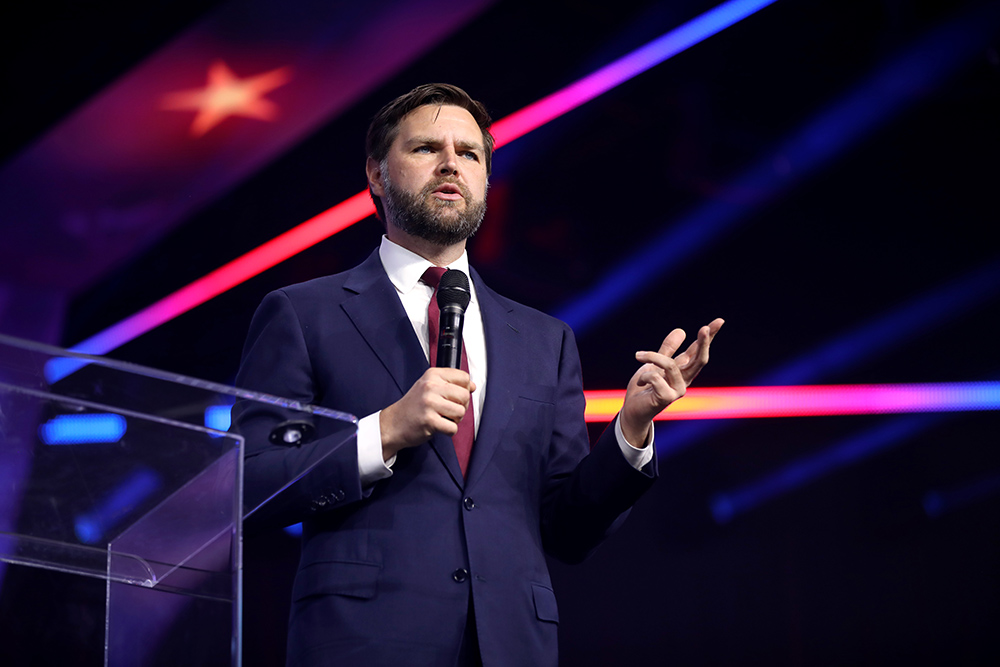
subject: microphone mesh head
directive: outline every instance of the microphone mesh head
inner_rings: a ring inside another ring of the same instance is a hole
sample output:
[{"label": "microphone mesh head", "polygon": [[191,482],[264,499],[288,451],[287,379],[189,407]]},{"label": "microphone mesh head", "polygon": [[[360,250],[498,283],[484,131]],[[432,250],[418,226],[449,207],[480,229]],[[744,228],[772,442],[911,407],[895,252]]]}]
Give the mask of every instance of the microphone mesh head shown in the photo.
[{"label": "microphone mesh head", "polygon": [[444,310],[446,306],[456,306],[463,311],[468,307],[471,297],[468,277],[460,270],[448,270],[442,275],[437,292],[437,300],[439,309]]}]

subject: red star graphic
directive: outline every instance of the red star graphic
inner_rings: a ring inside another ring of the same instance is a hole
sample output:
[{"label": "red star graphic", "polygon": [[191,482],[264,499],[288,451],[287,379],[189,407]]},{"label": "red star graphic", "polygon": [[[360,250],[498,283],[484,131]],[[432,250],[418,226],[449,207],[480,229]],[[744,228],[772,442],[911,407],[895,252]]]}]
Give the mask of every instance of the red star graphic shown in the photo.
[{"label": "red star graphic", "polygon": [[230,116],[241,116],[266,121],[273,121],[279,114],[278,106],[263,96],[291,80],[291,69],[286,66],[240,80],[223,61],[217,60],[209,67],[207,84],[204,88],[192,89],[168,94],[162,99],[161,108],[169,110],[196,110],[197,114],[191,126],[191,136],[200,137]]}]

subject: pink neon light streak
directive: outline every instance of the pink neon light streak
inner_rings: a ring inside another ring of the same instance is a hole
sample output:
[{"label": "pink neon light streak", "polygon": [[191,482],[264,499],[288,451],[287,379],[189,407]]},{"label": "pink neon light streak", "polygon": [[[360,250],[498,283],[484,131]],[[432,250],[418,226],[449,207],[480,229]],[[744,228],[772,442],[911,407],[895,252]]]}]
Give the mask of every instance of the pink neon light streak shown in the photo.
[{"label": "pink neon light streak", "polygon": [[[708,388],[691,388],[684,397],[670,405],[656,420],[719,419],[873,414],[989,410],[1000,410],[1000,382],[971,382],[967,383],[742,387]],[[608,422],[618,413],[623,401],[625,391],[587,391],[586,421],[591,422]]]},{"label": "pink neon light streak", "polygon": [[771,4],[777,0],[734,0],[722,4],[566,87],[496,122],[492,130],[496,140],[496,147],[500,147],[539,127],[696,44]]},{"label": "pink neon light streak", "polygon": [[[102,355],[238,285],[374,213],[367,191],[363,191],[173,293],[133,315],[70,348],[86,354]],[[709,11],[571,85],[496,122],[493,127],[497,147],[507,144],[614,87],[761,9],[776,0],[731,0]]]},{"label": "pink neon light streak", "polygon": [[258,247],[120,322],[75,346],[72,351],[100,355],[117,347],[224,292],[305,249],[374,213],[374,207],[367,191],[363,191]]}]

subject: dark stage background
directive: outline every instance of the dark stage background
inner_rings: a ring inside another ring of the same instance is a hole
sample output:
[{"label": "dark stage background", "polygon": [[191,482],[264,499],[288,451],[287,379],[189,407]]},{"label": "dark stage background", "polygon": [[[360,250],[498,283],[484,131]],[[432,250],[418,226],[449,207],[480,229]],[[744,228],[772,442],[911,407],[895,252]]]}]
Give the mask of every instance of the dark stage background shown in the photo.
[{"label": "dark stage background", "polygon": [[[470,259],[491,286],[516,300],[570,319],[578,334],[587,389],[623,388],[634,369],[633,351],[654,347],[673,326],[693,330],[719,315],[727,320],[699,386],[948,382],[1000,379],[1000,245],[997,241],[1000,138],[1000,3],[965,0],[782,0],[497,151],[485,226],[470,246]],[[1000,453],[995,412],[964,412],[918,420],[897,416],[805,417],[659,425],[661,480],[636,508],[623,530],[582,566],[551,564],[561,608],[561,652],[565,665],[648,664],[706,665],[997,664],[1000,659]],[[59,175],[36,186],[57,204],[74,188],[119,193],[100,213],[44,218],[0,188],[0,332],[70,347],[364,188],[364,130],[384,102],[420,83],[442,80],[462,85],[500,119],[715,6],[713,1],[496,2],[483,5],[378,77],[362,65],[352,75],[367,82],[340,108],[242,171],[223,158],[205,158],[193,183],[214,183],[172,218],[129,214],[149,199],[189,196],[168,186],[127,146],[118,147],[135,161],[90,167],[85,155],[61,156]],[[242,38],[239,3],[161,1],[29,4],[4,45],[0,187],[84,106],[207,24],[232,42]],[[117,349],[109,356],[216,381],[232,382],[252,312],[268,290],[355,266],[377,245],[381,226],[371,217]],[[279,664],[297,543],[278,532],[246,542],[246,665]],[[227,63],[241,77],[280,67],[280,49],[315,51],[370,28],[360,6],[298,45],[291,29],[258,49],[241,44],[249,64]],[[840,452],[801,483],[726,521],[712,499],[823,452]],[[577,311],[620,265],[635,268],[642,279],[614,296],[613,307],[586,319]],[[248,128],[280,124],[288,110],[271,121],[230,116],[200,137],[222,153]],[[213,52],[192,50],[190,88],[203,86]],[[309,90],[292,95],[294,81],[268,95],[278,105],[309,105]],[[161,111],[185,142],[194,111]],[[408,2],[416,25],[437,3]],[[83,186],[62,180],[69,169],[96,175]],[[407,37],[371,41],[388,57]],[[310,2],[282,9],[308,23]],[[347,83],[316,79],[316,96]]]}]

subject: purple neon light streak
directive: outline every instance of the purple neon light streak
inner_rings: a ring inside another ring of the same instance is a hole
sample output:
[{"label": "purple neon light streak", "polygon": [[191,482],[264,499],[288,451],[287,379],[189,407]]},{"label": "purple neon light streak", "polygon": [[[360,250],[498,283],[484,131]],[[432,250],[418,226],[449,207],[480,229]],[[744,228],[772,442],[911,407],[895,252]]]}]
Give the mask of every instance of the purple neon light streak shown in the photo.
[{"label": "purple neon light streak", "polygon": [[[74,346],[72,350],[97,355],[105,354],[188,311],[369,216],[374,210],[370,202],[364,203],[368,192],[361,192],[329,210],[279,236],[274,240],[294,237],[294,242],[285,243],[281,253],[258,253],[263,247],[274,245],[272,241],[151,305]],[[497,147],[507,144],[552,120],[771,4],[777,0],[731,0],[690,21],[576,82],[496,122],[493,127]],[[47,369],[50,382],[70,374],[82,364],[75,362],[58,369]],[[312,221],[336,217],[336,224],[325,227],[311,226],[310,230],[303,229]],[[225,269],[226,280],[215,281],[211,278]],[[349,218],[334,214],[346,208],[350,209]]]},{"label": "purple neon light streak", "polygon": [[777,0],[731,0],[701,15],[570,85],[496,122],[492,130],[498,147],[510,142],[589,101],[601,94],[638,75],[771,4]]}]

